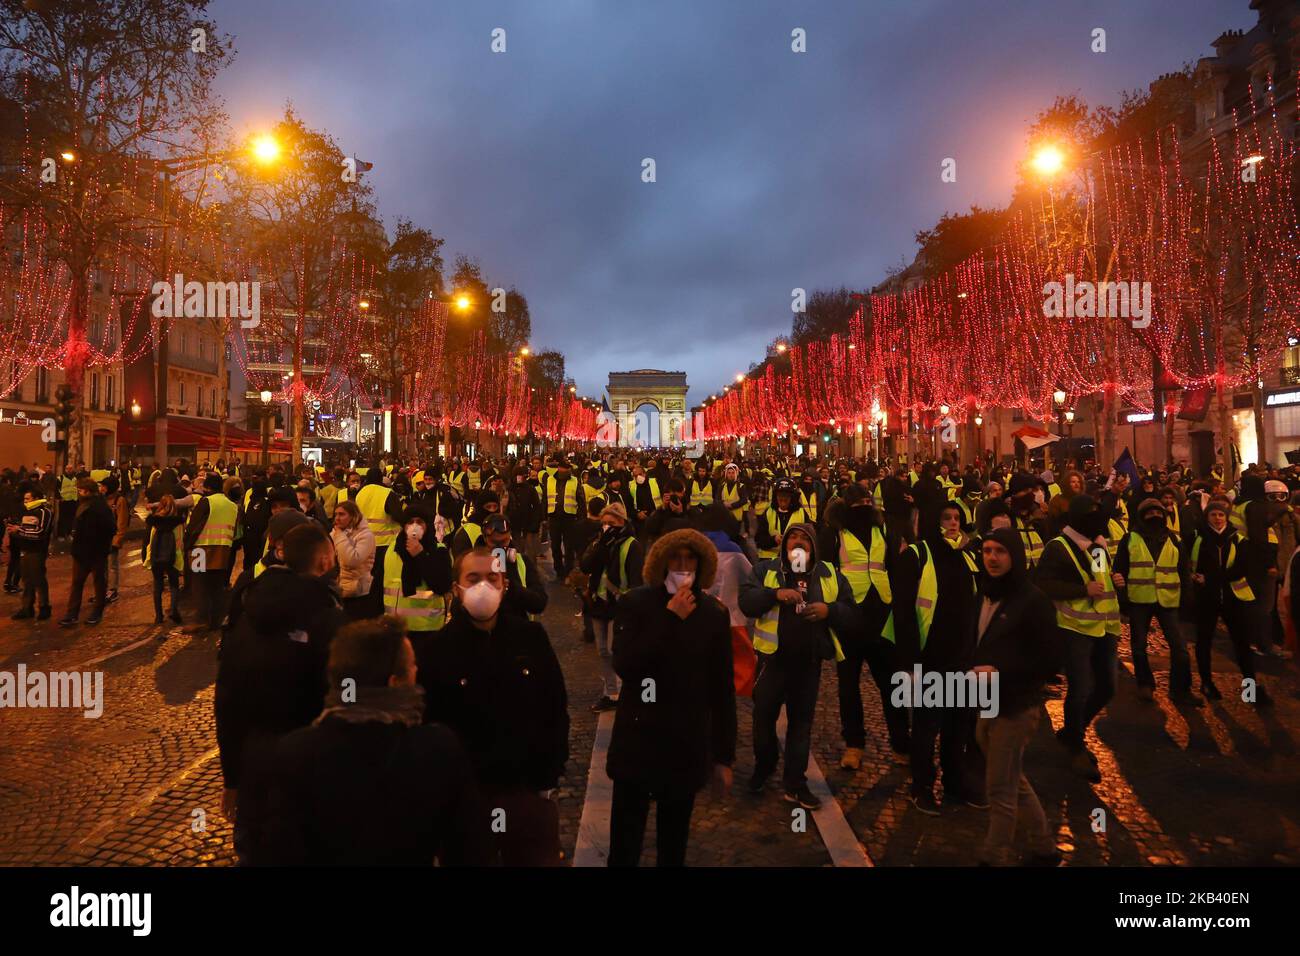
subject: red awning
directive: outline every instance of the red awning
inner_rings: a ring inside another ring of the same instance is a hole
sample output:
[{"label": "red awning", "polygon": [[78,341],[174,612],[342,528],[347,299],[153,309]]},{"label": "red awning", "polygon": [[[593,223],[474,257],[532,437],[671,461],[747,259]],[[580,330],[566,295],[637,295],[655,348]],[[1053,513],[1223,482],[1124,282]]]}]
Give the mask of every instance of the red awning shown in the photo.
[{"label": "red awning", "polygon": [[[217,451],[220,447],[220,427],[218,422],[208,419],[172,415],[167,417],[168,427],[168,443],[178,445],[195,445],[197,450]],[[155,440],[155,425],[153,421],[143,422],[130,421],[127,416],[122,416],[118,426],[118,445],[153,445]],[[236,452],[261,452],[261,435],[226,423],[226,445],[228,450]],[[269,451],[277,453],[287,453],[291,451],[291,445],[286,439],[273,439],[269,443]]]}]

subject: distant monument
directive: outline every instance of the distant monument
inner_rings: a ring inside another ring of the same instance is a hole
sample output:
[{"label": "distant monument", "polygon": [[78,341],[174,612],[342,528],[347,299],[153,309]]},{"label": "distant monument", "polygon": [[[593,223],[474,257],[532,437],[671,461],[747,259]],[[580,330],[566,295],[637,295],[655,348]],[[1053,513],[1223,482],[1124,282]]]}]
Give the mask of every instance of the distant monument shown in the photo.
[{"label": "distant monument", "polygon": [[687,385],[685,372],[650,369],[609,373],[608,392],[609,411],[617,425],[618,445],[625,447],[674,447],[682,444],[683,425],[687,415],[686,405]]}]

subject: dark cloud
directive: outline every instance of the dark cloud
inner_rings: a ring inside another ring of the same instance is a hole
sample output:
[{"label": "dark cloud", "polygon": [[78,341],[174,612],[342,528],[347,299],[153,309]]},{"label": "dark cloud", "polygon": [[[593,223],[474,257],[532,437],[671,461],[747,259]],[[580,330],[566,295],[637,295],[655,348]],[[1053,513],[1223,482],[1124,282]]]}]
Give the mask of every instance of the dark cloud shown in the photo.
[{"label": "dark cloud", "polygon": [[[872,286],[887,267],[915,253],[913,235],[947,211],[1008,200],[1027,122],[1057,95],[1078,92],[1091,102],[1118,102],[1119,93],[1206,54],[1218,33],[1255,22],[1247,0],[1095,0],[1091,3],[971,0],[658,0],[654,2],[354,0],[216,0],[211,11],[222,28],[235,34],[239,55],[220,83],[237,125],[255,128],[291,99],[312,126],[330,130],[345,150],[377,164],[372,175],[381,209],[390,222],[402,214],[446,237],[451,250],[479,259],[491,282],[519,287],[533,307],[535,346],[562,348],[581,393],[598,394],[610,369],[651,366],[687,370],[696,402],[758,358],[769,339],[789,328],[792,287]],[[490,53],[490,33],[497,26],[507,30],[508,53]],[[1108,53],[1089,52],[1092,28],[1107,29]],[[940,162],[957,159],[958,182],[940,183]],[[807,54],[789,51],[793,28],[807,30]],[[641,160],[656,159],[658,182],[641,183]]]}]

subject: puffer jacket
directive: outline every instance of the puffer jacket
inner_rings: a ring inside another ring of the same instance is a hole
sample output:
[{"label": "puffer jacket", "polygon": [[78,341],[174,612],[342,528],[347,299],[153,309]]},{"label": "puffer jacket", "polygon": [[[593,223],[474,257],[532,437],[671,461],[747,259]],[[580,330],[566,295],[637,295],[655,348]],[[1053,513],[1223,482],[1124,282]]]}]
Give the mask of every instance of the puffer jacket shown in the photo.
[{"label": "puffer jacket", "polygon": [[376,547],[374,534],[363,520],[358,526],[345,531],[335,528],[331,531],[331,538],[335,546],[340,571],[338,582],[341,594],[345,598],[365,596],[370,593],[373,577],[373,569]]}]

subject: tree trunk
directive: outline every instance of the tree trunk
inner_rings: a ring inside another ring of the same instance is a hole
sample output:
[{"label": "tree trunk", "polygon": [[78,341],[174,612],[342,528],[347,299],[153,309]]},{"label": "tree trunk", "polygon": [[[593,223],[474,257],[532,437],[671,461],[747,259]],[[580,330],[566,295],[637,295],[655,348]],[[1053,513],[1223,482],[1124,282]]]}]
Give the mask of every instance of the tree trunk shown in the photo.
[{"label": "tree trunk", "polygon": [[[1263,389],[1256,384],[1252,389],[1253,416],[1257,443],[1256,461],[1261,464],[1267,461],[1266,431],[1264,417],[1264,396]],[[1258,377],[1252,380],[1258,383]]]},{"label": "tree trunk", "polygon": [[1219,422],[1219,436],[1221,443],[1221,465],[1225,483],[1230,485],[1235,482],[1235,469],[1233,465],[1232,438],[1229,409],[1225,400],[1224,377],[1221,363],[1217,378],[1216,391]]},{"label": "tree trunk", "polygon": [[86,338],[86,319],[88,311],[89,285],[89,265],[73,271],[68,333],[65,355],[65,382],[72,391],[74,409],[66,440],[65,463],[77,464],[85,460],[85,410],[83,398],[86,362],[88,353]]}]

